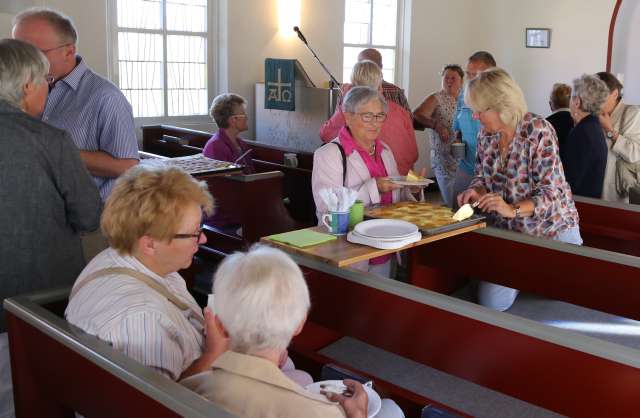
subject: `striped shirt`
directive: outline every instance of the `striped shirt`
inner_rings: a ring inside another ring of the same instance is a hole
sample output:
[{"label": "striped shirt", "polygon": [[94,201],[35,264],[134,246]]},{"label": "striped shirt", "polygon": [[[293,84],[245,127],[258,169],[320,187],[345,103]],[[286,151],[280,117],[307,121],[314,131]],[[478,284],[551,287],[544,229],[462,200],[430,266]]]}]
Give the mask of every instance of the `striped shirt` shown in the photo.
[{"label": "striped shirt", "polygon": [[[103,151],[115,158],[124,159],[138,159],[138,148],[131,106],[120,90],[113,84],[88,68],[79,55],[78,62],[75,68],[65,77],[57,81],[48,96],[42,120],[56,127],[68,131],[79,150],[90,151]],[[115,182],[115,178],[93,176],[102,199],[106,200]]]},{"label": "striped shirt", "polygon": [[204,341],[202,324],[196,317],[203,319],[200,308],[188,292],[184,280],[177,272],[161,277],[151,271],[133,256],[121,256],[114,249],[108,248],[96,256],[85,268],[76,281],[74,287],[92,272],[109,267],[128,267],[147,274],[189,306],[187,310],[181,311],[163,296],[145,284],[132,277],[115,274],[96,279],[83,286],[69,303],[65,312],[66,319],[74,325],[108,343],[115,349],[145,365],[154,368],[175,381],[202,353]]}]

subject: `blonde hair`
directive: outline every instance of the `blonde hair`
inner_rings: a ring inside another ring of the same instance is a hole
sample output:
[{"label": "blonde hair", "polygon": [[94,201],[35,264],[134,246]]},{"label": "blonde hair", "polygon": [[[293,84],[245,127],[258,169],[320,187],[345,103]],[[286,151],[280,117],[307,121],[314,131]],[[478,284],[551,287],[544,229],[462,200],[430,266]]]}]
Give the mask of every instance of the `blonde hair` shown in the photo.
[{"label": "blonde hair", "polygon": [[160,240],[170,240],[177,231],[187,204],[195,203],[201,206],[206,214],[211,214],[213,209],[213,199],[205,182],[196,180],[181,169],[174,167],[147,166],[141,164],[125,172],[117,181],[105,205],[101,220],[101,227],[112,248],[125,255],[131,254],[136,241],[142,236],[147,235]]},{"label": "blonde hair", "polygon": [[356,63],[353,68],[351,75],[351,81],[354,86],[367,86],[376,89],[382,84],[383,77],[381,69],[376,63],[370,60],[364,60]]},{"label": "blonde hair", "polygon": [[490,109],[498,112],[501,121],[514,129],[524,117],[528,110],[524,95],[521,89],[505,70],[498,68],[491,68],[479,73],[477,77],[469,82],[465,95],[465,102],[476,112],[482,112]]}]

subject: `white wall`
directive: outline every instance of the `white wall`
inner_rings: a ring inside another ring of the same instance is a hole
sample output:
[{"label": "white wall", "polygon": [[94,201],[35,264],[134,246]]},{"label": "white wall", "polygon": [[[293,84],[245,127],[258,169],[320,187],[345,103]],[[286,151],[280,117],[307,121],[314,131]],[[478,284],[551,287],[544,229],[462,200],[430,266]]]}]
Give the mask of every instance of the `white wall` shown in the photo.
[{"label": "white wall", "polygon": [[626,0],[622,3],[614,34],[614,47],[612,55],[612,72],[619,75],[624,86],[624,98],[625,102],[635,104],[640,104],[640,73],[640,50],[638,47],[638,41],[640,38],[640,0]]},{"label": "white wall", "polygon": [[[464,64],[469,54],[478,49],[485,49],[494,53],[499,64],[509,70],[524,89],[532,112],[547,114],[547,97],[552,84],[558,81],[568,82],[582,73],[599,71],[605,68],[608,28],[615,0],[481,0],[416,0],[411,2],[411,42],[409,65],[410,80],[405,80],[410,105],[416,106],[424,96],[439,88],[439,70],[446,62]],[[318,86],[328,79],[304,46],[294,35],[286,37],[278,31],[277,0],[218,0],[228,7],[228,89],[244,96],[250,101],[249,116],[253,118],[253,83],[263,80],[263,66],[265,57],[298,58]],[[88,64],[98,73],[107,75],[107,37],[105,0],[12,0],[58,8],[72,17],[78,26],[80,37],[79,49]],[[343,0],[302,0],[302,15],[300,25],[308,40],[332,72],[339,75],[340,69]],[[524,49],[524,29],[531,26],[552,28],[551,49]],[[11,15],[0,8],[0,35],[7,36],[10,32]],[[631,82],[630,74],[626,74],[626,84]]]}]

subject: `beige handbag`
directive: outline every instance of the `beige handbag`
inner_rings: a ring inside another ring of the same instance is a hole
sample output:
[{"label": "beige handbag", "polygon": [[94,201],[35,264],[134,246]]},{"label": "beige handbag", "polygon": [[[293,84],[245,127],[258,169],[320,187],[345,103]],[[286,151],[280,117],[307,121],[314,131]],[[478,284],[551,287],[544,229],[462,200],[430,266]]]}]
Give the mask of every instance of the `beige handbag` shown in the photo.
[{"label": "beige handbag", "polygon": [[[616,190],[619,195],[626,198],[629,194],[629,189],[638,185],[640,185],[640,163],[632,163],[625,161],[622,157],[617,157],[616,162],[616,173],[615,180]],[[626,105],[622,115],[620,126],[621,130],[625,125],[627,111],[632,105]],[[624,135],[624,133],[620,130],[619,135]]]}]

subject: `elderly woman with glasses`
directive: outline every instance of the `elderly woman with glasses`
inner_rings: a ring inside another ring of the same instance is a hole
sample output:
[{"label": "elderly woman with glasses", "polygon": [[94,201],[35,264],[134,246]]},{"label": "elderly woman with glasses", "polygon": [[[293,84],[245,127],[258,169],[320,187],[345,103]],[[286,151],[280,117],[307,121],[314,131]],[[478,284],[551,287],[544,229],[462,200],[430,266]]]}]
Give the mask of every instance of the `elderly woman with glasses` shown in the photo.
[{"label": "elderly woman with glasses", "polygon": [[[182,384],[221,406],[235,416],[244,418],[351,417],[367,417],[367,396],[361,384],[347,379],[344,383],[352,389],[355,396],[329,395],[333,402],[322,395],[311,393],[290,380],[278,367],[279,360],[294,336],[298,335],[303,329],[310,306],[309,291],[301,270],[290,257],[280,250],[264,246],[256,246],[246,253],[236,253],[226,258],[219,267],[215,275],[213,289],[215,296],[215,321],[216,333],[228,337],[229,349],[215,361],[209,370],[182,380]],[[384,398],[381,409],[375,417],[404,417],[403,413],[393,401]]]},{"label": "elderly woman with glasses", "polygon": [[206,183],[197,181],[180,169],[149,166],[136,166],[120,177],[108,199],[101,220],[101,226],[110,246],[95,257],[81,273],[74,284],[65,314],[69,322],[104,341],[143,364],[153,368],[173,380],[207,369],[213,361],[227,347],[216,342],[214,329],[205,325],[213,323],[208,311],[204,314],[187,290],[185,282],[177,271],[190,266],[194,254],[206,240],[201,228],[203,212],[210,213],[214,202],[207,189]]},{"label": "elderly woman with glasses", "polygon": [[255,173],[255,168],[250,153],[251,148],[238,135],[248,129],[248,120],[246,112],[246,100],[237,94],[227,93],[215,97],[210,108],[210,114],[220,129],[209,139],[204,148],[203,154],[207,157],[223,161],[235,162],[245,166],[244,170],[245,174]]},{"label": "elderly woman with glasses", "polygon": [[560,143],[560,154],[564,168],[566,178],[571,187],[573,194],[601,199],[603,188],[608,149],[605,137],[598,117],[609,94],[607,85],[595,75],[585,75],[573,81],[573,92],[570,102],[570,112],[575,124],[574,128],[570,131],[565,141]]},{"label": "elderly woman with glasses", "polygon": [[[391,100],[386,103],[386,116],[379,135],[380,139],[386,143],[393,154],[398,167],[398,172],[402,175],[406,175],[418,158],[418,152],[411,114],[401,106]],[[383,74],[380,67],[372,61],[364,60],[355,64],[351,76],[352,86],[366,86],[374,89],[382,93]],[[321,140],[326,143],[334,140],[339,134],[341,129],[345,126],[346,120],[342,107],[339,106],[332,117],[321,126],[320,133]]]},{"label": "elderly woman with glasses", "polygon": [[[0,300],[26,292],[71,285],[85,265],[80,234],[97,229],[102,204],[97,189],[80,158],[79,152],[68,133],[44,123],[38,119],[44,108],[48,93],[46,78],[49,68],[46,57],[34,46],[17,40],[3,39],[0,43],[0,145],[0,229],[3,241],[0,257]],[[9,416],[12,402],[8,344],[2,307],[0,305],[0,416]]]},{"label": "elderly woman with glasses", "polygon": [[[527,234],[579,245],[583,243],[579,231],[579,221],[570,186],[565,179],[563,167],[559,157],[558,142],[554,129],[548,121],[528,112],[522,90],[503,69],[494,68],[482,72],[468,84],[465,100],[481,123],[483,127],[478,136],[478,143],[475,174],[468,189],[458,195],[458,204],[477,202],[480,210],[488,213],[488,221],[493,226]],[[518,290],[505,287],[482,281],[479,288],[479,303],[500,310],[507,310],[517,297]]]},{"label": "elderly woman with glasses", "polygon": [[[398,176],[398,169],[394,155],[389,147],[381,138],[381,128],[387,116],[388,104],[378,89],[362,86],[357,86],[350,89],[343,101],[342,110],[346,123],[340,130],[337,138],[315,151],[314,156],[312,178],[312,190],[317,210],[318,220],[328,211],[326,204],[320,197],[320,190],[342,186],[358,191],[358,198],[367,206],[375,204],[389,204],[403,200],[415,200],[420,191],[402,187],[390,181],[389,176]],[[368,270],[387,276],[390,274],[389,255],[370,261]]]}]

